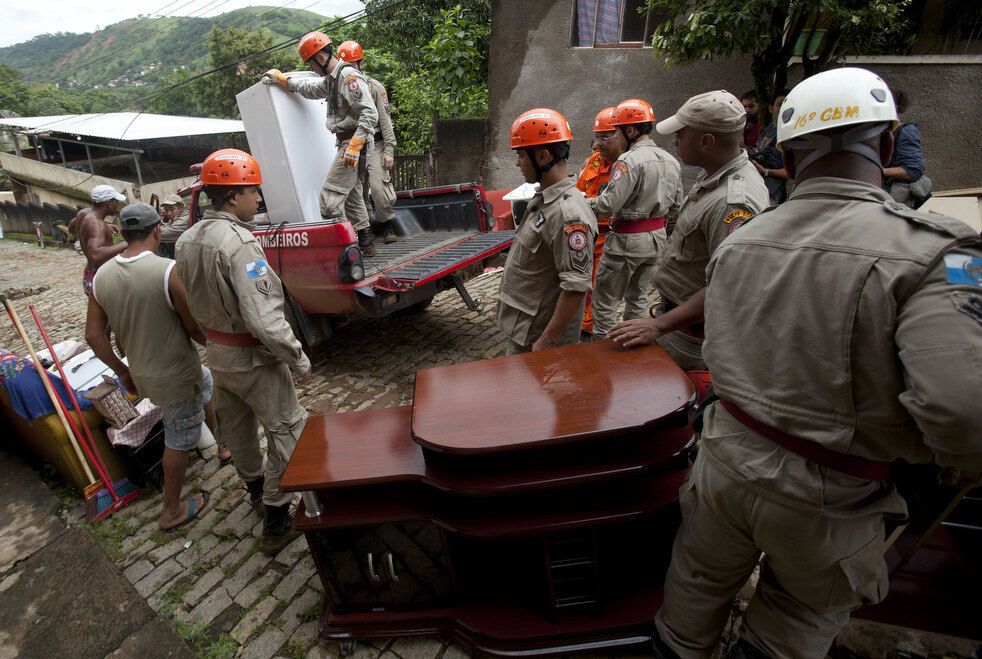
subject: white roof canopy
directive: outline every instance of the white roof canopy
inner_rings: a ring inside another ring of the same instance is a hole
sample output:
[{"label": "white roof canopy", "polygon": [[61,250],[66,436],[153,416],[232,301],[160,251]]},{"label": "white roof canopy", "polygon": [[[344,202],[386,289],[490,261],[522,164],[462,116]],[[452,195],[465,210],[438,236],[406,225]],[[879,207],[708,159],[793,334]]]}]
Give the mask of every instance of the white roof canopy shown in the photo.
[{"label": "white roof canopy", "polygon": [[176,137],[244,132],[243,122],[235,120],[176,116],[130,112],[113,113],[4,118],[0,120],[0,129],[7,128],[30,134],[59,133],[124,141],[135,141]]}]

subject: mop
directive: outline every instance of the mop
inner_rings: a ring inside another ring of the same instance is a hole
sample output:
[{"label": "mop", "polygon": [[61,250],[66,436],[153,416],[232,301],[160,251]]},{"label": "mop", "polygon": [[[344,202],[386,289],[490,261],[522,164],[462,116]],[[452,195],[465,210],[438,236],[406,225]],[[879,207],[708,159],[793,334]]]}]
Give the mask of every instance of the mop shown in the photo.
[{"label": "mop", "polygon": [[86,514],[94,519],[99,520],[115,512],[127,504],[141,496],[142,492],[125,477],[114,483],[102,458],[90,429],[84,418],[73,389],[69,384],[49,337],[33,304],[29,304],[29,309],[61,377],[77,417],[84,431],[84,436],[79,433],[77,426],[72,426],[97,470],[102,481],[103,486],[96,482],[86,488]]}]

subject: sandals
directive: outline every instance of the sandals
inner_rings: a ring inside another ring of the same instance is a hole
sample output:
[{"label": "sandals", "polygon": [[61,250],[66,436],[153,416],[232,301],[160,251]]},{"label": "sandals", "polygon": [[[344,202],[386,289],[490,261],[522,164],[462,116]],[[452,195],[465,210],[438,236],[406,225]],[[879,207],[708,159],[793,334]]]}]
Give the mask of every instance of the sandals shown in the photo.
[{"label": "sandals", "polygon": [[186,518],[175,526],[160,530],[167,532],[171,532],[185,525],[197,517],[200,512],[205,508],[210,497],[210,493],[202,491],[202,503],[200,508],[197,506],[196,495],[189,498]]}]

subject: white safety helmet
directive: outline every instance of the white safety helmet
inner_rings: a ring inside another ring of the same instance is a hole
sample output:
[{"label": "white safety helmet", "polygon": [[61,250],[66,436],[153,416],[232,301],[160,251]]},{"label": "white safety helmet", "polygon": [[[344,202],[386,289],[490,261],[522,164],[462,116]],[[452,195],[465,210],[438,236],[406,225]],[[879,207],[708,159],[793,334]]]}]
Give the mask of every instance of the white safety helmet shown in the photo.
[{"label": "white safety helmet", "polygon": [[[777,123],[777,143],[784,150],[809,150],[814,151],[797,163],[798,173],[820,158],[834,151],[850,151],[863,156],[881,166],[879,152],[861,143],[898,125],[898,117],[892,93],[886,83],[874,73],[861,68],[841,68],[820,73],[806,79],[793,88],[784,101]],[[852,125],[857,127],[829,134],[823,131]]]}]

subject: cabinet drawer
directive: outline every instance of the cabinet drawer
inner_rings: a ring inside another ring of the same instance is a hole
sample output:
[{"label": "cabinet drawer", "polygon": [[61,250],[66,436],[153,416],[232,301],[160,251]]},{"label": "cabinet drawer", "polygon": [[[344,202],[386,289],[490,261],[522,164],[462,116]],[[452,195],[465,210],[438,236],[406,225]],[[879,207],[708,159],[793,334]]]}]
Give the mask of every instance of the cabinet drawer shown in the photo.
[{"label": "cabinet drawer", "polygon": [[442,535],[436,526],[428,522],[406,522],[359,528],[317,532],[309,534],[314,552],[328,582],[327,586],[336,609],[340,611],[373,609],[413,609],[448,601],[452,594],[452,585]]}]

